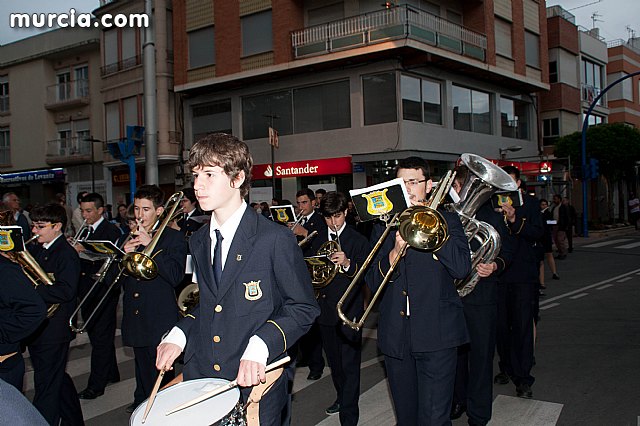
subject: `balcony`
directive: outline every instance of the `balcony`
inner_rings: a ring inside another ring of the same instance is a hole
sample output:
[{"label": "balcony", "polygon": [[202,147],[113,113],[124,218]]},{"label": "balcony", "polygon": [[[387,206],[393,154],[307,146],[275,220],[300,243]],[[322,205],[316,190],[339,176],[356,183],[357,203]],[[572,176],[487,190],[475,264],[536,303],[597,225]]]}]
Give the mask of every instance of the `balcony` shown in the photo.
[{"label": "balcony", "polygon": [[86,140],[80,137],[73,137],[71,138],[51,140],[47,142],[46,161],[49,165],[67,165],[91,162],[91,148],[92,142]]},{"label": "balcony", "polygon": [[141,65],[141,55],[135,55],[135,56],[113,63],[101,67],[101,75],[102,77],[122,71],[137,67],[137,66]]},{"label": "balcony", "polygon": [[292,32],[292,45],[296,59],[366,46],[398,39],[411,39],[485,62],[486,56],[487,40],[485,36],[426,12],[407,5],[402,5],[392,8],[356,16]]},{"label": "balcony", "polygon": [[47,87],[47,102],[46,100],[45,108],[49,110],[54,110],[80,106],[89,104],[90,100],[89,87],[89,81],[84,79],[69,82],[56,84]]},{"label": "balcony", "polygon": [[[583,84],[581,86],[581,100],[588,103],[590,105],[598,95],[600,95],[602,89],[591,85]],[[596,105],[606,107],[606,96],[601,97],[598,102]]]}]

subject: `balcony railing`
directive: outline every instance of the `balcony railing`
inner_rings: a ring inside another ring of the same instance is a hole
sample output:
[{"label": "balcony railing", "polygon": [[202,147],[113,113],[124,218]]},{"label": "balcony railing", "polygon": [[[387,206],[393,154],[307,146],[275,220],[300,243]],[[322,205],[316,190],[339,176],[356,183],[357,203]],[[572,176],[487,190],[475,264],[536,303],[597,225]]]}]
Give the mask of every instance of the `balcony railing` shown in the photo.
[{"label": "balcony railing", "polygon": [[47,106],[50,107],[70,103],[89,103],[90,98],[89,87],[89,81],[85,79],[52,85],[47,87]]},{"label": "balcony railing", "polygon": [[141,55],[135,55],[135,56],[110,64],[101,67],[101,76],[104,76],[122,71],[133,68],[137,66],[141,65]]},{"label": "balcony railing", "polygon": [[[588,102],[590,105],[596,97],[601,93],[602,89],[591,85],[583,84],[581,86],[581,97],[582,101]],[[606,95],[598,100],[597,106],[606,106],[605,99],[606,101]]]},{"label": "balcony railing", "polygon": [[486,57],[487,40],[485,36],[465,28],[459,25],[411,6],[404,5],[395,7],[306,28],[292,33],[292,46],[296,58],[325,54],[336,51],[355,48],[396,39],[409,38],[477,59],[483,61]]},{"label": "balcony railing", "polygon": [[79,137],[71,137],[73,138],[57,139],[48,141],[47,144],[46,159],[48,163],[74,163],[80,161],[86,161],[90,159],[91,155],[91,142]]},{"label": "balcony railing", "polygon": [[547,18],[558,16],[562,18],[575,25],[575,15],[574,15],[562,8],[562,6],[557,5],[551,6],[546,8],[546,14]]}]

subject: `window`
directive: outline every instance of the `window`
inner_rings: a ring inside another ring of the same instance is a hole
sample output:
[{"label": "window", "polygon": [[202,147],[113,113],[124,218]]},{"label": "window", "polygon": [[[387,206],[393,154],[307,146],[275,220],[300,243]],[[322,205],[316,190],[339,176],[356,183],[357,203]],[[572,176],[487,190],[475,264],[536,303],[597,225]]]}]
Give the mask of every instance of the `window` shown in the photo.
[{"label": "window", "polygon": [[588,126],[598,125],[601,124],[605,123],[604,117],[602,116],[590,114],[588,120]]},{"label": "window", "polygon": [[10,145],[10,132],[8,128],[0,128],[0,164],[11,164]]},{"label": "window", "polygon": [[215,52],[215,33],[214,26],[204,28],[188,32],[189,54],[189,68],[193,69],[196,68],[215,64],[216,57]]},{"label": "window", "polygon": [[139,122],[138,105],[138,101],[137,96],[133,96],[122,100],[122,108],[123,112],[122,116],[124,120],[123,127],[130,125],[136,125],[140,124]]},{"label": "window", "polygon": [[537,68],[540,68],[540,53],[539,49],[540,47],[539,36],[535,34],[525,30],[525,53],[526,65]]},{"label": "window", "polygon": [[323,24],[334,21],[340,20],[344,18],[344,3],[342,2],[332,4],[311,9],[307,11],[308,20],[307,26],[313,26]]},{"label": "window", "polygon": [[264,138],[268,136],[268,129],[273,119],[273,127],[277,129],[280,135],[292,134],[293,130],[292,95],[291,90],[287,90],[273,93],[242,98],[243,139],[247,140],[249,139]]},{"label": "window", "polygon": [[242,56],[245,57],[273,50],[272,33],[272,11],[267,11],[241,17],[242,45]]},{"label": "window", "polygon": [[364,111],[364,124],[369,125],[393,122],[397,121],[396,82],[395,73],[386,73],[382,74],[362,76]]},{"label": "window", "polygon": [[453,104],[454,128],[458,130],[470,131],[487,134],[491,134],[491,118],[489,100],[489,94],[454,85],[453,84],[452,98]]},{"label": "window", "polygon": [[7,76],[0,76],[0,113],[9,111],[9,82]]},{"label": "window", "polygon": [[441,90],[440,84],[433,81],[402,75],[401,80],[401,85],[403,108],[403,119],[441,125],[442,123]]},{"label": "window", "polygon": [[529,137],[528,131],[529,119],[529,104],[516,99],[500,98],[501,116],[501,124],[502,136],[519,139],[528,139]]},{"label": "window", "polygon": [[57,101],[65,101],[71,98],[71,84],[70,86],[71,78],[71,72],[63,72],[58,74],[56,78],[57,82]]},{"label": "window", "polygon": [[127,61],[128,59],[135,58],[137,54],[136,32],[136,28],[122,28],[122,41],[121,56],[123,61]]},{"label": "window", "polygon": [[192,133],[194,142],[204,137],[209,134],[219,132],[232,134],[231,100],[227,99],[209,103],[196,105],[192,107]]},{"label": "window", "polygon": [[[593,62],[586,59],[582,59],[582,68],[581,72],[582,84],[582,100],[591,103],[600,93],[603,86],[602,77],[602,65]],[[628,93],[625,97],[625,87],[623,81],[622,92],[623,98],[632,99],[631,91],[631,87],[629,84]],[[603,105],[603,100],[602,98],[598,101],[598,105]]]},{"label": "window", "polygon": [[105,104],[106,141],[112,141],[120,139],[120,125],[119,102],[117,101]]},{"label": "window", "polygon": [[554,146],[560,135],[559,124],[559,118],[553,118],[549,119],[543,119],[543,146]]},{"label": "window", "polygon": [[77,97],[89,97],[89,81],[88,66],[83,66],[77,67],[74,69],[75,89],[75,93]]},{"label": "window", "polygon": [[558,76],[557,61],[550,61],[549,64],[549,82],[552,83],[557,83],[558,81]]},{"label": "window", "polygon": [[104,65],[107,66],[118,63],[118,30],[110,30],[104,32]]},{"label": "window", "polygon": [[351,114],[350,111],[350,99],[349,80],[342,81],[301,88],[293,90],[294,110],[294,133],[302,133],[319,131],[350,127]]},{"label": "window", "polygon": [[511,59],[512,57],[512,23],[496,17],[495,22],[496,51],[497,54],[504,56]]}]

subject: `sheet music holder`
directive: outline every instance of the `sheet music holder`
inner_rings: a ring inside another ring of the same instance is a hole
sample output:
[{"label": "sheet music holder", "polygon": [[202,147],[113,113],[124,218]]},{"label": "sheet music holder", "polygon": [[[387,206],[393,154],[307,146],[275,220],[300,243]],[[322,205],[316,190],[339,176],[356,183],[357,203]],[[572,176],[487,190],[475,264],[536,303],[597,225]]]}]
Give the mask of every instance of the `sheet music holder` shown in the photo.
[{"label": "sheet music holder", "polygon": [[98,261],[105,260],[114,255],[118,257],[124,256],[125,252],[112,242],[108,240],[85,240],[80,243],[87,249],[80,254],[81,258],[92,261]]},{"label": "sheet music holder", "polygon": [[270,207],[271,216],[274,221],[285,223],[293,223],[297,221],[297,217],[293,205],[279,205]]},{"label": "sheet music holder", "polygon": [[327,266],[331,266],[334,264],[333,263],[329,257],[325,255],[317,255],[313,256],[305,257],[304,260],[307,264],[308,269],[312,270],[312,267],[322,266],[326,267]]},{"label": "sheet music holder", "polygon": [[392,180],[364,188],[348,191],[351,197],[355,208],[361,220],[366,221],[377,219],[384,215],[392,216],[405,210],[410,206],[409,196],[402,178],[397,178]]},{"label": "sheet music holder", "polygon": [[10,226],[0,226],[0,251],[5,252],[19,252],[25,250],[25,246],[21,227],[16,225]]}]

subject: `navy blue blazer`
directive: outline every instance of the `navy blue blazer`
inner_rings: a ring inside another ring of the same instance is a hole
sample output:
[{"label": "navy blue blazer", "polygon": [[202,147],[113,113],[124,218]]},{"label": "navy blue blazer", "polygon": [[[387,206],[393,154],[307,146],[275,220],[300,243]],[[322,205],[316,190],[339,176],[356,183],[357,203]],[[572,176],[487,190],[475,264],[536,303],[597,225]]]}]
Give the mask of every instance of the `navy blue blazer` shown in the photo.
[{"label": "navy blue blazer", "polygon": [[33,333],[46,316],[46,307],[42,299],[37,293],[31,282],[23,273],[21,267],[0,255],[0,274],[2,278],[2,285],[0,285],[0,356],[20,351],[20,341]]},{"label": "navy blue blazer", "polygon": [[73,247],[66,240],[62,234],[47,250],[41,245],[33,245],[28,249],[44,271],[53,276],[54,284],[50,286],[46,285],[38,286],[37,291],[48,306],[58,302],[59,306],[52,318],[46,319],[30,339],[29,344],[48,344],[70,342],[75,336],[69,326],[68,321],[77,305],[77,294],[81,268],[79,256]]},{"label": "navy blue blazer", "polygon": [[203,216],[204,214],[200,208],[196,208],[190,218],[186,220],[183,218],[177,221],[176,225],[180,228],[180,232],[185,236],[189,237],[197,230],[205,224],[202,222],[196,221],[192,219],[194,217]]},{"label": "navy blue blazer", "polygon": [[[80,297],[83,297],[86,291],[92,286],[95,281],[94,275],[99,271],[104,261],[90,261],[85,259],[81,259],[81,265],[80,292]],[[118,227],[104,219],[97,228],[96,228],[90,238],[90,240],[107,240],[116,243],[122,234]],[[113,295],[119,295],[119,288],[111,291]],[[108,283],[111,281],[104,280]]]},{"label": "navy blue blazer", "polygon": [[[440,249],[433,253],[410,248],[400,261],[396,270],[392,275],[392,282],[388,283],[382,298],[378,323],[378,345],[384,355],[402,359],[404,345],[409,343],[404,340],[407,315],[407,296],[410,301],[411,335],[411,352],[430,352],[459,346],[469,340],[463,310],[463,306],[454,284],[454,280],[466,277],[470,272],[470,249],[461,223],[457,214],[441,211],[449,229],[449,238]],[[396,231],[391,231],[385,241],[371,268],[367,283],[374,293],[381,283],[383,276],[390,268],[388,256],[394,246]],[[380,235],[382,227],[378,224],[373,234]]]},{"label": "navy blue blazer", "polygon": [[194,233],[189,242],[199,286],[200,304],[188,315],[177,324],[187,337],[184,359],[184,376],[186,380],[204,377],[219,377],[232,380],[236,377],[241,357],[251,336],[256,335],[264,341],[269,351],[269,363],[278,358],[303,335],[308,331],[320,311],[314,297],[310,276],[293,234],[289,229],[269,220],[247,207],[232,241],[220,283],[216,284],[211,263],[211,249],[210,226],[204,226]]},{"label": "navy blue blazer", "polygon": [[[141,280],[127,276],[123,281],[124,292],[123,302],[122,336],[124,345],[134,347],[145,347],[158,345],[163,335],[175,325],[179,318],[179,311],[176,300],[174,288],[180,284],[183,278],[186,264],[187,245],[182,234],[179,231],[166,227],[156,246],[153,258],[158,268],[158,276],[151,280]],[[141,251],[144,247],[140,246],[137,251]]]},{"label": "navy blue blazer", "polygon": [[[322,243],[320,236],[327,232],[327,226],[325,221],[321,214],[314,210],[314,213],[308,220],[303,227],[310,233],[314,231],[318,231],[318,235],[315,237],[302,248],[304,257],[315,255]],[[299,240],[303,240],[300,237]]]},{"label": "navy blue blazer", "polygon": [[[319,290],[318,303],[321,309],[321,313],[317,320],[318,324],[330,326],[335,325],[341,322],[337,314],[337,304],[340,299],[346,290],[352,279],[360,269],[369,253],[368,242],[364,237],[352,227],[347,225],[343,231],[339,238],[342,250],[350,260],[350,264],[349,269],[344,273],[341,268],[333,280],[325,287]],[[349,319],[356,317],[359,319],[364,310],[364,305],[362,289],[364,283],[364,279],[354,290],[343,305],[343,310]],[[321,235],[316,236],[321,244],[328,241],[328,235],[326,231]]]},{"label": "navy blue blazer", "polygon": [[[499,233],[501,242],[501,248],[498,255],[495,260],[498,269],[488,277],[479,279],[473,291],[463,298],[464,304],[480,305],[497,304],[497,284],[499,277],[512,262],[516,242],[514,237],[510,232],[505,222],[504,215],[495,211],[492,205],[491,201],[487,201],[478,210],[475,216],[476,219],[487,223],[492,226]],[[472,250],[475,250],[479,244],[473,240],[470,245]]]},{"label": "navy blue blazer", "polygon": [[538,264],[539,260],[537,255],[535,246],[544,235],[544,227],[538,199],[527,194],[523,194],[523,205],[516,208],[516,219],[514,223],[508,223],[510,233],[515,236],[515,246],[512,262],[500,278],[500,282],[511,283],[539,283],[539,269]]}]

